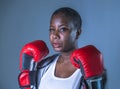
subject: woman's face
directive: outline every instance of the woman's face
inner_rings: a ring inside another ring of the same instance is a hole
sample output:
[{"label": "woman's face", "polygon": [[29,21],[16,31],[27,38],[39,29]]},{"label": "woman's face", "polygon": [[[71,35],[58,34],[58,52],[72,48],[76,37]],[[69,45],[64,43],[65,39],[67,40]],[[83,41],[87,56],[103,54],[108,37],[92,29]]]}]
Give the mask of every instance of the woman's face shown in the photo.
[{"label": "woman's face", "polygon": [[52,45],[52,47],[53,47],[55,51],[60,52],[68,52],[74,49],[75,49],[76,43],[75,45],[76,35],[76,31],[78,30],[74,29],[74,26],[72,22],[66,17],[61,15],[62,14],[56,14],[58,15],[54,15],[51,20],[50,25],[50,30],[49,35],[50,41]]}]

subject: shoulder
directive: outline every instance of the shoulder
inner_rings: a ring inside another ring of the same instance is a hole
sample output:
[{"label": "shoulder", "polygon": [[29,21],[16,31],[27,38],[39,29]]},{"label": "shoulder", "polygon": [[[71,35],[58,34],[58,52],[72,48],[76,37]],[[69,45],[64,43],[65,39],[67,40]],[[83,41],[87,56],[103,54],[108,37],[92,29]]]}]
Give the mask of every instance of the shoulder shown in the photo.
[{"label": "shoulder", "polygon": [[48,65],[54,61],[54,59],[60,54],[55,54],[50,56],[49,56],[45,58],[41,61],[38,63],[37,68],[40,69]]}]

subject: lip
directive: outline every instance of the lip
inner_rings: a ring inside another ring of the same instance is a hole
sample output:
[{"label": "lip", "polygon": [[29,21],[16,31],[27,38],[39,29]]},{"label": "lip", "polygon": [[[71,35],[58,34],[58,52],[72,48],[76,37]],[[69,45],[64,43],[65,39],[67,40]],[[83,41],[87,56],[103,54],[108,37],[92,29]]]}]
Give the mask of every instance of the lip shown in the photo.
[{"label": "lip", "polygon": [[61,47],[60,43],[52,43],[52,44],[54,48],[58,48]]}]

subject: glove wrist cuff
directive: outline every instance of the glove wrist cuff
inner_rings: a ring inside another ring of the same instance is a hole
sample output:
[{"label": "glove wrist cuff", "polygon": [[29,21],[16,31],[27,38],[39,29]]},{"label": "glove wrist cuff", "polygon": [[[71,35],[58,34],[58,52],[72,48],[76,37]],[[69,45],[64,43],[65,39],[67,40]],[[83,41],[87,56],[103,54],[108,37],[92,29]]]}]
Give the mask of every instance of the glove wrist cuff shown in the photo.
[{"label": "glove wrist cuff", "polygon": [[91,89],[103,89],[103,78],[101,77],[97,78],[89,79],[88,78],[87,83],[90,88]]}]

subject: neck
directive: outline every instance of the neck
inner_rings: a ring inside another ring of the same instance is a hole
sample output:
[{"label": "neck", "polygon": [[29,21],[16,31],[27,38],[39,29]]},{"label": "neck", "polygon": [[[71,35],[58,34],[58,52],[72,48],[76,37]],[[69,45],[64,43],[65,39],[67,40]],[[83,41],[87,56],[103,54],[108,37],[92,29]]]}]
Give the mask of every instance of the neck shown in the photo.
[{"label": "neck", "polygon": [[65,52],[61,52],[60,56],[60,60],[70,60],[70,56],[75,49],[78,49],[76,48],[78,47],[74,48],[69,51]]}]

